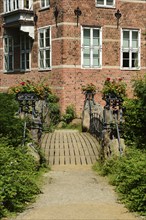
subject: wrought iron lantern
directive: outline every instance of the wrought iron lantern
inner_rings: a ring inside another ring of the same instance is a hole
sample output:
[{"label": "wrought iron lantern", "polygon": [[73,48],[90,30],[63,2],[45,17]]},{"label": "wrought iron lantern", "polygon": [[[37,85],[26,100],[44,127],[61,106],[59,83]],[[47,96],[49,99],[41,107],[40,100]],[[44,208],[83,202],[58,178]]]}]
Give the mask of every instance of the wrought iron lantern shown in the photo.
[{"label": "wrought iron lantern", "polygon": [[56,26],[57,28],[58,19],[59,11],[56,5],[55,7],[54,14]]},{"label": "wrought iron lantern", "polygon": [[115,14],[115,16],[117,20],[117,29],[119,26],[119,21],[122,15],[119,10],[119,8]]},{"label": "wrought iron lantern", "polygon": [[38,20],[38,14],[37,16],[36,12],[34,12],[34,25],[36,25]]},{"label": "wrought iron lantern", "polygon": [[77,28],[78,26],[79,17],[80,17],[82,13],[79,7],[77,7],[74,11],[75,15],[77,18]]}]

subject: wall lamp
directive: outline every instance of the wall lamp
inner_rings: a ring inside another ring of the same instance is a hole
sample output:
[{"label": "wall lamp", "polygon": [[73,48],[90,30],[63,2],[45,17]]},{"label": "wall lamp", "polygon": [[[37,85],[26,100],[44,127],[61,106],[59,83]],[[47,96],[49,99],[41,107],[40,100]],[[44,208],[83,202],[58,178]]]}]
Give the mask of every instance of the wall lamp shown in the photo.
[{"label": "wall lamp", "polygon": [[117,29],[119,26],[119,21],[122,15],[119,10],[119,8],[115,14],[115,16],[117,20]]},{"label": "wall lamp", "polygon": [[80,17],[82,13],[80,9],[79,8],[78,6],[74,11],[75,15],[77,18],[77,27],[78,27],[79,15]]},{"label": "wall lamp", "polygon": [[55,7],[54,14],[56,26],[57,28],[58,17],[59,11],[56,5]]},{"label": "wall lamp", "polygon": [[34,14],[34,23],[36,26],[38,19],[38,17],[35,11]]}]

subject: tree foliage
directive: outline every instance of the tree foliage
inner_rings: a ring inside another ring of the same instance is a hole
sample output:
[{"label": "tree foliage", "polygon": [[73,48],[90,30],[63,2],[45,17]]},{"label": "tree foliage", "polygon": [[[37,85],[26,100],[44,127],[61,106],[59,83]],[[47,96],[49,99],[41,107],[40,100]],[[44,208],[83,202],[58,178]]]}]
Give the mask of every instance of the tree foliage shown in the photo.
[{"label": "tree foliage", "polygon": [[9,140],[11,145],[16,146],[20,144],[22,139],[23,127],[23,121],[19,119],[19,118],[15,116],[16,112],[18,112],[18,104],[15,100],[14,95],[12,95],[4,93],[0,93],[0,137],[8,137],[8,141]]},{"label": "tree foliage", "polygon": [[128,142],[132,142],[136,143],[137,147],[142,149],[145,148],[146,142],[146,98],[146,76],[143,77],[145,78],[141,78],[133,81],[133,84],[135,97],[134,99],[126,100],[125,103],[126,110],[125,119],[124,131],[125,137]]}]

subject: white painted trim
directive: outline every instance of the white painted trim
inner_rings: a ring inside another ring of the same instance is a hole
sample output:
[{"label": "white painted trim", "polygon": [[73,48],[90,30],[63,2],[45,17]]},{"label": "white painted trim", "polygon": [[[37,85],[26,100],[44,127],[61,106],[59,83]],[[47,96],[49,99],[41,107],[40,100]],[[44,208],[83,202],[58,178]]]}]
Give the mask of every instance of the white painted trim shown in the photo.
[{"label": "white painted trim", "polygon": [[102,42],[120,42],[120,40],[118,39],[103,39]]},{"label": "white painted trim", "polygon": [[[52,69],[81,69],[81,65],[54,65],[56,66],[52,66]],[[107,65],[103,66],[102,65],[102,69],[116,69],[120,70],[120,66],[110,66],[108,65],[106,66]],[[133,71],[138,70],[140,69],[128,69],[127,70],[132,71],[135,70]],[[101,68],[91,68],[93,69],[100,70]],[[146,67],[142,67],[141,69],[146,69]],[[88,68],[83,68],[86,69]]]},{"label": "white painted trim", "polygon": [[78,68],[81,69],[81,65],[56,65],[51,67],[53,68],[51,69],[62,69],[60,68],[68,69],[66,68],[72,69],[70,68],[74,69]]},{"label": "white painted trim", "polygon": [[101,67],[104,69],[120,69],[120,66],[111,66],[107,65],[106,67],[106,65]]},{"label": "white painted trim", "polygon": [[146,4],[146,1],[144,0],[119,0],[122,2],[137,3],[141,3]]},{"label": "white painted trim", "polygon": [[80,38],[74,37],[61,37],[59,38],[53,38],[52,41],[65,40],[80,40]]},{"label": "white painted trim", "polygon": [[[64,25],[69,26],[77,26],[77,24],[73,22],[59,22],[61,23],[57,23],[57,26],[66,26]],[[56,27],[56,24],[53,24],[55,25],[51,25],[54,26]],[[79,23],[78,25],[80,25]]]},{"label": "white painted trim", "polygon": [[104,25],[103,28],[112,28],[117,29],[117,25]]}]

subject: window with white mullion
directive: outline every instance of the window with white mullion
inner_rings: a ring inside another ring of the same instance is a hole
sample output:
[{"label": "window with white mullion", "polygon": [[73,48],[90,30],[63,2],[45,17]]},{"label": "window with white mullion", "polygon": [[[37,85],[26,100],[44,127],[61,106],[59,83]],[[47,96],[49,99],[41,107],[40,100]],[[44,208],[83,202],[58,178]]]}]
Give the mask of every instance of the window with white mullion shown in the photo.
[{"label": "window with white mullion", "polygon": [[17,10],[19,7],[18,0],[13,0],[13,2],[12,6],[13,10]]},{"label": "window with white mullion", "polygon": [[83,52],[83,67],[91,67],[91,57],[90,48],[88,47],[84,47]]},{"label": "window with white mullion", "polygon": [[31,4],[30,1],[31,0],[22,0],[23,2],[23,8],[26,9],[30,9]]},{"label": "window with white mullion", "polygon": [[7,7],[6,0],[3,0],[3,11],[6,12],[7,12]]},{"label": "window with white mullion", "polygon": [[44,50],[40,50],[39,55],[40,65],[40,69],[44,69],[45,68],[44,61]]},{"label": "window with white mullion", "polygon": [[4,61],[5,71],[8,72],[13,71],[14,67],[14,58],[13,60],[14,54],[14,49],[13,40],[11,36],[5,36],[4,39],[4,57],[5,57]]},{"label": "window with white mullion", "polygon": [[93,33],[94,29],[91,29],[90,34],[90,64],[91,68],[94,68],[93,60],[95,59],[93,57],[94,53],[94,44]]},{"label": "window with white mullion", "polygon": [[19,9],[32,9],[33,4],[33,0],[3,0],[4,4],[4,12],[9,12]]},{"label": "window with white mullion", "polygon": [[21,50],[21,70],[30,70],[30,40],[28,36],[26,35],[21,35],[20,41],[21,43],[20,42],[21,48],[20,46]]},{"label": "window with white mullion", "polygon": [[4,0],[4,12],[8,12],[11,11],[11,7],[10,2],[11,4],[10,0]]},{"label": "window with white mullion", "polygon": [[46,27],[48,28],[43,28],[39,30],[39,68],[43,70],[43,69],[45,70],[46,69],[50,69],[51,67],[51,49],[50,28]]},{"label": "window with white mullion", "polygon": [[115,0],[96,0],[96,6],[103,7],[114,7],[115,5]]},{"label": "window with white mullion", "polygon": [[51,6],[50,5],[50,0],[41,0],[41,7],[43,8]]},{"label": "window with white mullion", "polygon": [[140,68],[140,32],[137,30],[122,30],[122,46],[121,63],[121,67],[124,69],[135,69]]},{"label": "window with white mullion", "polygon": [[98,28],[89,28],[83,27],[82,30],[82,51],[81,49],[82,55],[82,67],[85,68],[97,68],[101,67],[101,30]]}]

